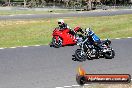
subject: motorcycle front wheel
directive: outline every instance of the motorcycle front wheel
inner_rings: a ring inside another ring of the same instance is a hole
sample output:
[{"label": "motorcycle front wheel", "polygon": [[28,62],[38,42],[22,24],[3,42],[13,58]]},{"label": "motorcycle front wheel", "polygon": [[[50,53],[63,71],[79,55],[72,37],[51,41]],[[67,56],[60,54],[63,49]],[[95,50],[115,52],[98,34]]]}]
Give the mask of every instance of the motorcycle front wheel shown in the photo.
[{"label": "motorcycle front wheel", "polygon": [[82,50],[81,49],[77,49],[75,52],[75,58],[79,61],[81,62],[86,60],[87,58],[86,54],[82,54],[81,56],[81,52]]},{"label": "motorcycle front wheel", "polygon": [[56,39],[56,38],[53,37],[52,39],[52,43],[55,48],[63,47],[62,46],[62,40],[59,36],[58,38],[58,42]]}]

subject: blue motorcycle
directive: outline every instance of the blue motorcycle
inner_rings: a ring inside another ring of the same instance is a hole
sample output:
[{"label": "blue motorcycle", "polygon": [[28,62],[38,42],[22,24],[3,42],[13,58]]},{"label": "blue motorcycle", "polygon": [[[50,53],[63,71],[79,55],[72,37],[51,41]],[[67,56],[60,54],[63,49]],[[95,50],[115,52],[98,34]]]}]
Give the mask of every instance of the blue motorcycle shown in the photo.
[{"label": "blue motorcycle", "polygon": [[77,45],[81,46],[79,47],[81,48],[76,50],[74,55],[76,59],[76,60],[81,61],[85,61],[87,59],[92,60],[93,58],[97,58],[95,59],[102,57],[107,58],[105,59],[110,59],[114,58],[115,54],[115,52],[111,46],[111,41],[107,39],[108,40],[101,41],[99,37],[89,28],[88,27],[85,31],[85,37],[82,41],[77,44]]}]

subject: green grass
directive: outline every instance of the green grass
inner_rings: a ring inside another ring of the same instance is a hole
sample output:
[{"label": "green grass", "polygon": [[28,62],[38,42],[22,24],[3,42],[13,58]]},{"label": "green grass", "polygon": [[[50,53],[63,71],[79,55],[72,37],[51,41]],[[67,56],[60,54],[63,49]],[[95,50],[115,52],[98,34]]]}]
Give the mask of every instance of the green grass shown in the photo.
[{"label": "green grass", "polygon": [[[39,44],[42,45],[46,45],[50,43],[52,36],[51,37],[53,29],[57,26],[57,19],[59,18],[55,18],[53,19],[45,19],[27,20],[6,20],[0,21],[0,47],[11,47],[16,46],[33,45]],[[100,36],[100,38],[104,39],[105,38],[119,38],[132,37],[132,15],[116,15],[118,16],[98,17],[73,17],[63,18],[68,25],[72,28],[79,25],[80,26],[84,28],[91,27],[92,27],[95,33]]]},{"label": "green grass", "polygon": [[[1,15],[10,15],[23,14],[44,14],[57,13],[63,13],[74,12],[71,10],[52,10],[46,11],[42,11],[28,10],[6,10],[8,11],[3,10],[3,12],[1,9],[0,14]],[[52,12],[51,13],[51,11],[52,11]]]}]

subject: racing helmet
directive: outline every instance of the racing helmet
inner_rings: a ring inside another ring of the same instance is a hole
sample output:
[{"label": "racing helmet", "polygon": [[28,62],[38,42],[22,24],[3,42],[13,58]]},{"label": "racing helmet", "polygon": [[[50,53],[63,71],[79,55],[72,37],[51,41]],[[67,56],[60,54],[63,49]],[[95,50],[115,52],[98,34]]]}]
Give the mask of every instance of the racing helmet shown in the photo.
[{"label": "racing helmet", "polygon": [[87,28],[86,30],[85,28],[85,34],[88,36],[92,36],[94,33],[91,28]]},{"label": "racing helmet", "polygon": [[58,23],[59,27],[60,25],[64,24],[64,20],[60,19],[59,18]]}]

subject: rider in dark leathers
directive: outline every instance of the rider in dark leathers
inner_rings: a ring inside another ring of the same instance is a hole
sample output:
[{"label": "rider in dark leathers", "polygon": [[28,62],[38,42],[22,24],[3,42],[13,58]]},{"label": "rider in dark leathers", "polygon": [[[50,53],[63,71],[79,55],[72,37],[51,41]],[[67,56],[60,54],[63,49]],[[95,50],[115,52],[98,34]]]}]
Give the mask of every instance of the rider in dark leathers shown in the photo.
[{"label": "rider in dark leathers", "polygon": [[91,28],[87,28],[85,31],[86,36],[90,39],[88,39],[90,43],[90,44],[95,46],[99,48],[101,48],[100,44],[101,42],[100,38],[93,32]]}]

